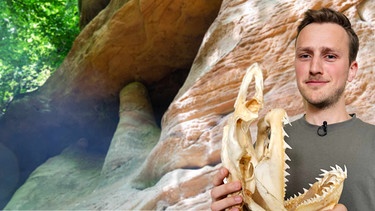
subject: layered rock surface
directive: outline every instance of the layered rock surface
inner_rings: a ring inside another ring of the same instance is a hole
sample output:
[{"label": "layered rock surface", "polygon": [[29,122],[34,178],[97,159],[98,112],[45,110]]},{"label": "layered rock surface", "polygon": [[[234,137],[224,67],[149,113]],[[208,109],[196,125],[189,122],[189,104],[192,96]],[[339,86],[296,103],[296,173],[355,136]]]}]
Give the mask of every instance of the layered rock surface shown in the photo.
[{"label": "layered rock surface", "polygon": [[88,24],[76,39],[69,54],[59,68],[38,91],[19,97],[11,103],[5,115],[0,118],[0,141],[16,155],[19,164],[20,176],[19,184],[22,184],[33,170],[49,158],[58,154],[65,148],[81,139],[87,139],[89,150],[106,153],[118,123],[119,93],[125,85],[135,81],[139,81],[145,84],[151,93],[151,98],[156,116],[160,117],[170,103],[185,79],[205,33],[219,11],[221,0],[196,1],[184,0],[177,1],[173,0],[112,0],[108,6]]},{"label": "layered rock surface", "polygon": [[[163,116],[160,133],[152,119],[151,104],[146,100],[144,87],[139,84],[122,94],[120,109],[120,120],[111,142],[107,155],[95,155],[89,150],[81,154],[82,148],[74,145],[39,167],[14,196],[6,209],[151,209],[194,210],[209,209],[212,176],[220,166],[220,156],[222,128],[233,111],[233,106],[245,69],[253,63],[258,62],[263,70],[265,91],[264,96],[265,105],[261,115],[271,108],[283,107],[293,120],[303,113],[303,103],[295,84],[293,68],[294,44],[298,22],[306,8],[330,7],[343,12],[349,17],[360,38],[359,69],[356,80],[348,85],[347,99],[348,109],[366,122],[375,123],[375,83],[373,47],[375,41],[374,30],[375,4],[371,1],[340,0],[328,1],[260,1],[224,0],[214,22],[206,32],[186,79]],[[109,7],[88,25],[82,35],[77,40],[73,50],[84,49],[89,53],[75,57],[70,55],[56,75],[61,75],[60,82],[57,76],[46,84],[68,82],[66,88],[57,92],[50,91],[51,96],[95,102],[117,95],[119,87],[135,80],[141,81],[147,86],[178,68],[187,68],[189,61],[186,56],[193,50],[179,46],[190,39],[183,40],[151,39],[146,39],[150,33],[173,36],[195,28],[189,19],[207,11],[214,11],[212,5],[202,5],[201,1],[170,1],[163,13],[158,10],[163,4],[152,1],[129,1],[112,14],[114,7]],[[73,165],[82,165],[72,173],[72,166],[61,164],[77,157]],[[139,21],[139,11],[150,11],[144,13],[149,25]],[[112,58],[118,53],[128,59],[127,63]],[[125,40],[123,45],[110,45],[108,40]],[[126,34],[120,26],[126,25],[117,18],[129,20]],[[191,9],[179,10],[188,4],[190,8],[199,5],[204,9],[195,10]],[[167,13],[173,9],[183,11],[180,15]],[[48,188],[55,191],[46,193],[35,190]],[[25,197],[36,191],[32,202]],[[78,66],[83,66],[82,72],[71,71]],[[63,181],[71,186],[56,185]],[[160,49],[168,51],[170,56],[166,56]],[[86,146],[82,139],[77,146]],[[184,28],[183,20],[191,24]],[[135,109],[122,110],[127,105]],[[85,71],[90,72],[90,77],[86,79]],[[116,0],[108,6],[119,5]],[[179,24],[172,24],[172,20],[179,20]],[[172,17],[161,19],[162,14]],[[86,181],[83,186],[79,185],[81,181]],[[83,165],[80,161],[91,163]]]}]

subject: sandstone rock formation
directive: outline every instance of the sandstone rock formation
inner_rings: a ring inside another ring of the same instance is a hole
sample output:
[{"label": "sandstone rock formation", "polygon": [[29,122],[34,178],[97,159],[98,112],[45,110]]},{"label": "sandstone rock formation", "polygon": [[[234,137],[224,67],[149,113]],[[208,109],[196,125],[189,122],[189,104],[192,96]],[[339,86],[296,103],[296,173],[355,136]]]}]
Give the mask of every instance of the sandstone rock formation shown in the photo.
[{"label": "sandstone rock formation", "polygon": [[[284,108],[292,120],[303,113],[303,103],[294,82],[293,66],[295,29],[306,8],[330,7],[343,12],[350,18],[360,38],[361,49],[358,56],[359,70],[356,80],[348,85],[347,99],[348,109],[366,122],[375,123],[374,72],[372,66],[375,61],[373,54],[375,5],[372,1],[361,0],[279,1],[224,0],[214,22],[207,31],[193,62],[187,78],[164,114],[161,124],[160,136],[155,146],[143,161],[136,153],[127,140],[137,140],[127,136],[135,137],[141,132],[130,123],[144,121],[144,114],[150,120],[149,112],[142,113],[130,112],[125,115],[120,111],[120,120],[107,155],[94,155],[99,160],[92,160],[90,165],[83,165],[70,174],[72,166],[60,164],[66,162],[70,155],[78,160],[90,161],[90,149],[81,154],[72,146],[58,156],[52,158],[36,170],[23,187],[18,190],[6,209],[26,208],[31,209],[148,209],[195,210],[208,209],[210,204],[211,177],[220,166],[222,127],[233,110],[233,104],[246,68],[257,61],[263,70],[265,91],[264,95],[265,107],[263,111],[276,107]],[[63,116],[61,108],[74,102],[77,107],[68,106],[68,116],[76,123],[81,120],[74,115],[82,116],[82,111],[97,106],[101,108],[99,103],[115,101],[121,87],[133,81],[141,81],[147,87],[178,69],[188,68],[192,58],[193,44],[189,44],[194,34],[199,37],[196,29],[205,27],[196,24],[205,19],[202,14],[211,11],[214,15],[213,2],[216,6],[221,3],[216,0],[206,4],[200,1],[130,1],[123,5],[115,0],[95,19],[89,24],[77,39],[71,53],[56,74],[46,84],[51,90],[42,89],[44,98],[36,96],[40,103],[42,99],[51,102],[39,110],[48,111],[47,105],[54,105],[55,114]],[[37,189],[36,185],[50,187],[54,192],[47,195],[37,191],[32,204],[25,196]],[[129,98],[121,102],[120,108],[127,103],[136,104],[142,98],[131,98],[128,91],[121,99]],[[86,188],[76,184],[88,177]],[[147,128],[158,136],[153,123]],[[130,92],[143,97],[141,85],[138,91]],[[63,180],[72,186],[55,185]],[[137,160],[128,162],[127,154],[133,156]],[[64,83],[65,89],[53,89],[52,84],[62,88]],[[41,174],[44,178],[33,184]],[[135,106],[150,111],[149,107]],[[118,45],[112,41],[124,40]],[[129,174],[124,173],[125,168],[133,173]],[[85,170],[96,171],[88,175]],[[93,130],[90,125],[80,124]],[[45,172],[56,172],[49,176]],[[177,14],[169,11],[182,11]],[[60,168],[61,172],[51,171]],[[129,62],[122,62],[126,57]],[[59,104],[52,104],[58,99]],[[155,141],[150,139],[150,146]],[[126,121],[130,117],[135,120]],[[117,150],[125,150],[123,154]]]},{"label": "sandstone rock formation", "polygon": [[118,109],[119,101],[118,94],[123,87],[133,81],[139,81],[145,84],[150,91],[154,110],[160,117],[177,92],[184,80],[197,52],[205,32],[216,16],[220,8],[221,0],[196,1],[184,0],[155,1],[151,0],[112,0],[108,6],[95,18],[84,29],[76,39],[70,52],[63,63],[39,90],[16,100],[11,103],[6,113],[0,120],[0,139],[3,144],[15,153],[18,159],[20,168],[20,184],[22,184],[31,172],[50,157],[58,154],[65,148],[79,139],[84,138],[89,142],[88,147],[92,150],[102,153],[106,153],[118,122]]},{"label": "sandstone rock formation", "polygon": [[106,184],[111,183],[115,180],[126,177],[132,174],[147,157],[150,152],[154,147],[159,139],[160,135],[160,129],[156,123],[149,97],[148,92],[142,84],[137,81],[126,86],[120,93],[120,107],[119,111],[120,119],[117,129],[112,139],[111,144],[104,162],[101,173],[103,179],[102,183]]}]

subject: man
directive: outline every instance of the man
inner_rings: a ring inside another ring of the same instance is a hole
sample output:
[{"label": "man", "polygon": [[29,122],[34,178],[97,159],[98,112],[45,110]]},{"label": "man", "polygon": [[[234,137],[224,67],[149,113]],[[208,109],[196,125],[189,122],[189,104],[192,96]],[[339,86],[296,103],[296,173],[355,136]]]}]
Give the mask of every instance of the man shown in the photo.
[{"label": "man", "polygon": [[[297,86],[305,102],[305,115],[291,124],[293,126],[286,126],[285,130],[289,137],[285,141],[293,148],[287,152],[292,161],[287,163],[290,167],[287,186],[287,196],[300,192],[305,188],[309,188],[308,183],[314,183],[317,176],[321,173],[320,169],[330,170],[330,166],[338,165],[342,167],[346,166],[348,171],[348,177],[345,181],[340,203],[332,210],[373,210],[375,206],[375,167],[373,163],[375,159],[375,126],[365,123],[346,111],[344,91],[347,82],[351,82],[354,78],[358,69],[356,58],[359,44],[357,36],[351,27],[350,21],[343,14],[326,8],[319,10],[308,10],[298,29],[295,47],[295,69]],[[222,210],[242,202],[241,196],[225,197],[230,193],[235,192],[241,189],[241,183],[237,181],[223,185],[223,180],[228,174],[228,169],[222,168],[214,178],[213,182],[215,186],[212,190],[212,210]]]}]

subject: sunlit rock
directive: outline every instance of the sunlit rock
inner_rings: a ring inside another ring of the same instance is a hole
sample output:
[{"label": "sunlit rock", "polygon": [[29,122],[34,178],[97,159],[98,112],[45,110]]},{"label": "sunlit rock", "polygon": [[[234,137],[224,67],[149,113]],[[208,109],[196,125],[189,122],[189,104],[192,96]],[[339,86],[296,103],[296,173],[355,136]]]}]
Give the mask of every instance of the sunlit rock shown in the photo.
[{"label": "sunlit rock", "polygon": [[160,130],[155,121],[147,90],[141,83],[135,82],[126,86],[120,93],[120,107],[119,112],[120,120],[116,131],[112,139],[101,173],[103,181],[101,182],[106,184],[116,182],[117,179],[128,177],[138,169],[142,164],[159,139],[160,134]]}]

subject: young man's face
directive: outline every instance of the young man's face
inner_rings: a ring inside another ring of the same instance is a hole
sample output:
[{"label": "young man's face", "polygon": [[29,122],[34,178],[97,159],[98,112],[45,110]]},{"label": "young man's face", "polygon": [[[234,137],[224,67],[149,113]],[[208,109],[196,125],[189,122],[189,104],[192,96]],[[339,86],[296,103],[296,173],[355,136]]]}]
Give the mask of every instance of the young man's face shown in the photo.
[{"label": "young man's face", "polygon": [[332,23],[312,23],[302,29],[296,41],[295,66],[297,85],[302,95],[307,102],[319,108],[325,108],[330,106],[343,99],[343,94],[345,87],[347,81],[351,81],[355,76],[357,69],[357,62],[353,62],[349,65],[349,38],[345,30],[339,25]]}]

